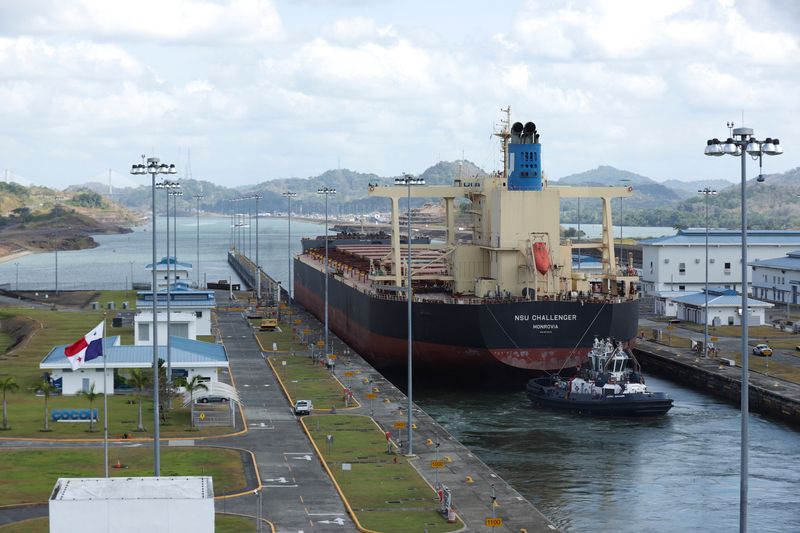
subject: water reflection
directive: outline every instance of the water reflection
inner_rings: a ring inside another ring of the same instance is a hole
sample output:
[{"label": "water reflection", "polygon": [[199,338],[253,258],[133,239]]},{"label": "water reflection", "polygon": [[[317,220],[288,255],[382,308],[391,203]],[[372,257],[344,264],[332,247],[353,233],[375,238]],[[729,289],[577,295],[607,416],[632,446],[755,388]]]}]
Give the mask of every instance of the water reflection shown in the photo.
[{"label": "water reflection", "polygon": [[[415,390],[415,398],[435,418],[565,531],[605,531],[626,532],[717,531],[738,529],[740,416],[736,407],[668,382],[650,377],[647,385],[654,390],[669,391],[676,405],[664,418],[621,420],[579,417],[532,407],[523,392],[479,394],[445,391],[425,385]],[[800,504],[794,488],[800,483],[800,440],[795,429],[754,415],[750,428],[750,529],[757,531],[800,531]]]}]

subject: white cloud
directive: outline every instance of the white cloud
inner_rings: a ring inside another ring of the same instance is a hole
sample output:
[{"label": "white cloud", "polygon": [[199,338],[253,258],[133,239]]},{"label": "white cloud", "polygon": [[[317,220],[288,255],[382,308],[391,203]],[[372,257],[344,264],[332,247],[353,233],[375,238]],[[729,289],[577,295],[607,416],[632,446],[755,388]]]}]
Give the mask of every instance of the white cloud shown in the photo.
[{"label": "white cloud", "polygon": [[1,24],[7,34],[11,32],[53,35],[81,35],[113,40],[137,39],[158,42],[185,42],[199,44],[275,42],[282,37],[282,22],[271,0],[228,0],[224,1],[202,0],[139,0],[135,1],[77,0],[67,2],[60,0],[29,0],[3,8],[5,22]]}]

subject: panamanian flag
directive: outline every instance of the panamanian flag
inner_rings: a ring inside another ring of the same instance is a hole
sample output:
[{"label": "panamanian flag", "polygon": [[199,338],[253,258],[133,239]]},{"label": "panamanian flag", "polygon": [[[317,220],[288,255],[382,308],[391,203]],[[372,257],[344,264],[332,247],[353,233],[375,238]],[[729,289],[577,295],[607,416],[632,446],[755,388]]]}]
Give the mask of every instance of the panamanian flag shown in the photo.
[{"label": "panamanian flag", "polygon": [[65,354],[71,365],[73,371],[79,369],[87,362],[93,359],[103,356],[103,348],[104,320],[86,335],[77,341],[65,348]]}]

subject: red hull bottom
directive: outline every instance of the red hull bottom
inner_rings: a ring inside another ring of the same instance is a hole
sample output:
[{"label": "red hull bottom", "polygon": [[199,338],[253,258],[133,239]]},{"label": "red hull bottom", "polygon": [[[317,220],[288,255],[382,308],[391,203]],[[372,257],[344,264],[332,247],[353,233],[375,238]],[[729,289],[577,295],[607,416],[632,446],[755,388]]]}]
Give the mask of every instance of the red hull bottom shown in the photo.
[{"label": "red hull bottom", "polygon": [[[589,348],[568,349],[564,348],[530,348],[496,349],[481,347],[468,347],[413,341],[413,362],[415,366],[458,374],[492,372],[507,372],[519,369],[538,373],[578,367],[586,359]],[[334,307],[329,307],[329,319],[330,329],[378,370],[404,369],[407,364],[407,340],[378,334],[369,330]],[[306,288],[295,285],[295,299],[319,319],[324,319],[324,300]]]}]

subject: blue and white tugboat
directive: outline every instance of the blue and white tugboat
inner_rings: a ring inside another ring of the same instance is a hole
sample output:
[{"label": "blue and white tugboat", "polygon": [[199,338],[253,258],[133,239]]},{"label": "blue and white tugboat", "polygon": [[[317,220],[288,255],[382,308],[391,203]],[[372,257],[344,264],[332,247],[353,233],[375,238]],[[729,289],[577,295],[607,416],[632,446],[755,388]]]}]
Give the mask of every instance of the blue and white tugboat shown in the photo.
[{"label": "blue and white tugboat", "polygon": [[656,416],[665,414],[672,406],[673,402],[664,392],[648,392],[637,360],[623,348],[622,343],[616,343],[610,340],[603,341],[596,339],[589,355],[589,362],[581,368],[575,376],[567,379],[556,375],[531,379],[527,385],[527,394],[534,405],[559,409],[580,414],[603,416]]}]

